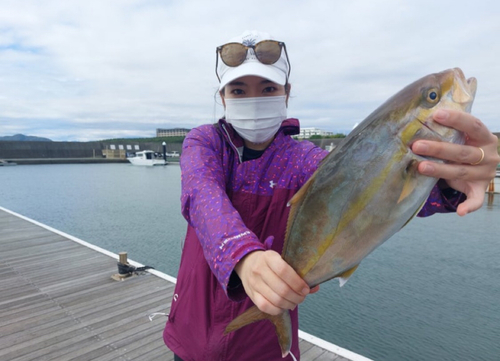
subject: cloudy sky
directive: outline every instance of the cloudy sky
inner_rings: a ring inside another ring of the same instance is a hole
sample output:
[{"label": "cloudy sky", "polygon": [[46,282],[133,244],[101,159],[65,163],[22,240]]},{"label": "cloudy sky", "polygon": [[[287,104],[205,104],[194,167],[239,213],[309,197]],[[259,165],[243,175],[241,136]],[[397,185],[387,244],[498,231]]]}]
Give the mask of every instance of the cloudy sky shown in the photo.
[{"label": "cloudy sky", "polygon": [[500,132],[500,2],[476,0],[399,0],[305,1],[289,0],[241,1],[96,0],[0,0],[0,137],[19,133],[46,137],[59,141],[83,141],[122,137],[152,137],[156,128],[191,127],[213,122],[224,113],[219,100],[214,97],[217,87],[215,72],[215,47],[246,30],[263,30],[286,42],[292,66],[292,96],[288,115],[301,119],[302,126],[321,128],[328,131],[346,133],[380,104],[407,84],[425,75],[454,67],[460,67],[467,77],[473,76],[478,79],[478,89],[473,111],[492,131]]}]

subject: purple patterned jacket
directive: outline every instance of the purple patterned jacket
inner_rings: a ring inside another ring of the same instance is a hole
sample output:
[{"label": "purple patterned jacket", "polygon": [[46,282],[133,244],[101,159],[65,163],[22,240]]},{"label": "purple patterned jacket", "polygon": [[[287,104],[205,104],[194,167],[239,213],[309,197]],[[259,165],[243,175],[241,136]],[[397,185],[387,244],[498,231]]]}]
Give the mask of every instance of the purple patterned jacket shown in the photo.
[{"label": "purple patterned jacket", "polygon": [[[299,122],[295,119],[286,119],[274,140],[259,159],[242,162],[243,141],[223,119],[216,125],[204,125],[192,130],[184,141],[181,161],[182,177],[182,212],[188,223],[188,227],[172,304],[163,337],[167,346],[185,361],[210,360],[283,360],[273,326],[270,322],[257,322],[227,335],[222,334],[230,321],[252,305],[237,277],[232,276],[234,267],[241,258],[254,250],[265,250],[264,241],[270,236],[274,236],[273,249],[280,253],[283,246],[288,210],[286,204],[314,172],[320,161],[329,153],[306,141],[296,142],[289,135],[298,134]],[[445,199],[436,186],[419,215],[455,211],[459,197],[451,202]],[[298,337],[298,314],[296,309],[291,313],[293,330],[292,352],[299,360]]]}]

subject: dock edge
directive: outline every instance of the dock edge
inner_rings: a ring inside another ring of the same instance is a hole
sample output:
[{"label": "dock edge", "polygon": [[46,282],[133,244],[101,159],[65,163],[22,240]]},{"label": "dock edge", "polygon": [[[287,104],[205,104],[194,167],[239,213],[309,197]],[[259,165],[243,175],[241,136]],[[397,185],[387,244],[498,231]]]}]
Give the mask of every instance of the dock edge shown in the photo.
[{"label": "dock edge", "polygon": [[[299,338],[323,349],[334,353],[342,357],[355,361],[373,361],[373,360],[341,347],[322,339],[300,330],[299,331]],[[117,260],[119,255],[85,241],[49,226],[25,216],[0,206],[0,210],[10,214],[34,224],[73,241],[79,244]],[[157,270],[151,269],[147,270],[147,272],[172,283],[176,284],[177,278],[174,277]],[[129,258],[128,263],[136,267],[143,267],[144,265]]]}]

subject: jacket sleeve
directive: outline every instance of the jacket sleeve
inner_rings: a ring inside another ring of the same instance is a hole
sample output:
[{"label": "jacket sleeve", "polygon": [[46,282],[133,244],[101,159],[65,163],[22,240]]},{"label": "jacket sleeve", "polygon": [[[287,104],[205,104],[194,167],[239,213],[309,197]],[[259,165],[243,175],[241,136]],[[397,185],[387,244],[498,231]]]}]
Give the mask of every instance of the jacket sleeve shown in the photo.
[{"label": "jacket sleeve", "polygon": [[202,126],[192,130],[185,139],[180,163],[181,169],[181,181],[182,187],[181,198],[182,214],[188,222],[195,230],[204,252],[204,256],[213,273],[229,297],[238,301],[246,296],[241,284],[237,284],[236,289],[228,295],[228,285],[234,268],[240,259],[250,252],[257,250],[265,250],[265,246],[259,240],[256,235],[245,226],[239,214],[233,206],[226,192],[226,184],[224,168],[232,165],[224,164],[220,134],[211,126]]}]

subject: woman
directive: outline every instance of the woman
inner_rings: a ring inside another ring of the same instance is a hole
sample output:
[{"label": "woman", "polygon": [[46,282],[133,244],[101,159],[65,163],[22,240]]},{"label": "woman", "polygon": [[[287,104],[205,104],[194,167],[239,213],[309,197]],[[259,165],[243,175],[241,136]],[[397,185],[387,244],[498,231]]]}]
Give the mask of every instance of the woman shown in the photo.
[{"label": "woman", "polygon": [[[216,125],[205,125],[191,130],[184,143],[181,161],[182,179],[182,213],[189,223],[169,319],[164,332],[165,343],[176,355],[176,360],[282,360],[280,348],[271,322],[257,322],[225,336],[223,331],[229,322],[253,304],[266,313],[275,315],[291,309],[293,331],[292,352],[299,359],[297,306],[312,290],[279,255],[283,245],[288,209],[285,205],[313,173],[327,153],[309,142],[297,142],[290,137],[299,132],[298,119],[287,118],[286,111],[290,90],[288,81],[290,66],[285,44],[274,40],[267,34],[253,31],[245,33],[217,49],[217,72],[225,115]],[[496,149],[496,139],[480,122],[469,114],[458,112],[438,112],[435,116],[437,121],[467,133],[469,138],[465,146],[424,141],[414,142],[413,151],[418,154],[449,160],[453,164],[442,164],[426,161],[419,164],[419,171],[424,174],[449,180],[447,184],[459,192],[435,188],[422,211],[426,216],[438,212],[457,212],[462,215],[478,209],[483,203],[484,191],[499,159]]]}]

